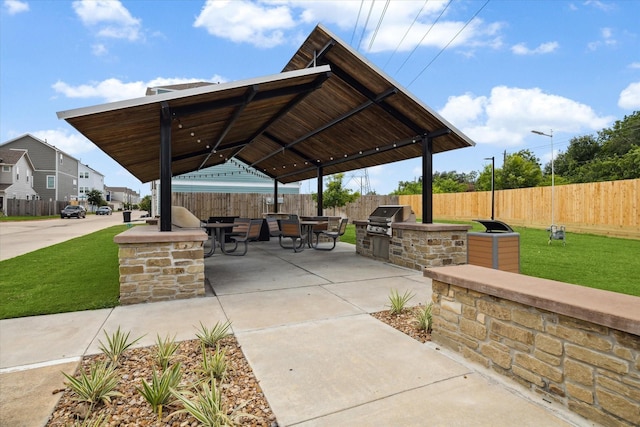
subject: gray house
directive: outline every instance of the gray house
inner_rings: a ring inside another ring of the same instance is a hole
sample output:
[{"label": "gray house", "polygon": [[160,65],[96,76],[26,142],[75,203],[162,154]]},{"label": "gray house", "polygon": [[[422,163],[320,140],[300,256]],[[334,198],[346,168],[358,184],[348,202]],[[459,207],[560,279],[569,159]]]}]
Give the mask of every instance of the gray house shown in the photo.
[{"label": "gray house", "polygon": [[0,148],[0,211],[4,211],[6,205],[5,201],[9,198],[31,200],[37,198],[37,194],[33,187],[34,175],[34,167],[28,155],[26,150],[16,149]]},{"label": "gray house", "polygon": [[18,149],[27,150],[30,159],[34,167],[33,182],[33,188],[41,200],[65,201],[78,200],[78,160],[45,141],[39,139],[30,134],[26,134],[0,145],[1,149]]}]

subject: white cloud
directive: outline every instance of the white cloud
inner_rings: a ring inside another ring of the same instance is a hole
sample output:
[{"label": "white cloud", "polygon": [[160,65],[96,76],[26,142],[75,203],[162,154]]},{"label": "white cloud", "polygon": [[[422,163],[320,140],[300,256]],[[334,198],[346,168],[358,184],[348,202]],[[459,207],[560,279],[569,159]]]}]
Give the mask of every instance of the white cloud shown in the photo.
[{"label": "white cloud", "polygon": [[620,94],[618,102],[618,107],[626,109],[635,109],[640,108],[640,82],[636,82],[628,85]]},{"label": "white cloud", "polygon": [[544,54],[551,53],[558,49],[560,43],[554,42],[549,42],[538,45],[540,46],[533,49],[529,49],[524,43],[522,43],[512,46],[511,50],[514,54],[519,55],[527,55]]},{"label": "white cloud", "polygon": [[92,47],[92,53],[96,56],[102,56],[107,55],[108,51],[107,47],[103,44],[99,43],[100,44],[94,44]]},{"label": "white cloud", "polygon": [[208,0],[193,24],[197,28],[203,27],[212,35],[236,42],[247,42],[259,47],[272,47],[282,44],[285,40],[284,30],[293,28],[295,24],[289,6],[277,4],[273,6],[241,0]]},{"label": "white cloud", "polygon": [[629,65],[628,67],[632,69],[640,69],[640,62],[634,62],[630,64]]},{"label": "white cloud", "polygon": [[119,0],[78,0],[73,2],[73,9],[86,27],[96,28],[98,37],[124,39],[134,41],[141,38],[141,20],[133,17]]},{"label": "white cloud", "polygon": [[[115,78],[111,78],[103,81],[73,86],[61,81],[57,82],[51,86],[56,92],[60,93],[69,98],[100,98],[107,102],[112,102],[127,99],[137,98],[145,96],[147,87],[154,87],[196,82],[203,81],[203,79],[191,78],[157,78],[146,82],[142,81],[128,82],[124,82]],[[208,81],[217,83],[221,83],[227,81],[222,76],[215,75]]]},{"label": "white cloud", "polygon": [[539,88],[527,89],[498,86],[493,88],[489,96],[476,96],[472,94],[450,97],[445,107],[440,110],[441,115],[478,143],[494,144],[498,146],[516,146],[522,143],[525,136],[529,135],[531,129],[553,129],[558,132],[577,132],[585,130],[598,130],[609,125],[615,118],[608,116],[598,116],[591,107],[561,96],[545,93]]},{"label": "white cloud", "polygon": [[[466,21],[446,19],[447,14],[457,6],[449,7],[440,22],[433,24],[449,2],[442,0],[434,1],[412,0],[385,2],[365,2],[361,11],[361,2],[351,1],[327,1],[282,0],[271,2],[250,2],[246,0],[208,0],[194,22],[195,27],[206,29],[211,35],[240,43],[248,43],[258,47],[267,48],[299,40],[298,30],[302,25],[317,22],[347,30],[354,29],[350,38],[344,41],[365,50],[375,52],[399,50],[409,51],[418,45],[441,48],[449,44],[453,46],[480,47],[485,46],[496,48],[501,46],[500,32],[502,23],[486,23],[476,18],[453,40]],[[382,22],[376,34],[377,24],[385,6],[387,9]],[[402,44],[398,47],[398,42],[411,26]],[[415,23],[411,25],[418,13],[421,13]],[[375,32],[375,40],[370,43]],[[369,13],[372,18],[367,20]]]},{"label": "white cloud", "polygon": [[593,51],[603,46],[608,47],[612,47],[617,45],[617,41],[614,37],[613,32],[610,28],[602,28],[600,31],[601,39],[596,41],[590,42],[587,44],[588,49]]},{"label": "white cloud", "polygon": [[55,130],[45,130],[32,132],[32,134],[38,138],[47,142],[47,143],[56,147],[68,154],[77,157],[82,154],[96,149],[96,146],[79,133],[71,133],[66,130],[59,129]]},{"label": "white cloud", "polygon": [[27,2],[16,0],[5,0],[3,5],[9,14],[10,15],[14,15],[25,12],[29,11],[29,5]]}]

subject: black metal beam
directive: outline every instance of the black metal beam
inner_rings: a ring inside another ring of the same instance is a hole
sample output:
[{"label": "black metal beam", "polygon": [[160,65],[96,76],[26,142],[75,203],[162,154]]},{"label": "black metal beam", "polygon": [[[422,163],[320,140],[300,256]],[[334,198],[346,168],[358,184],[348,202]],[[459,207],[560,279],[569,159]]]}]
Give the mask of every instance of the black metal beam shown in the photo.
[{"label": "black metal beam", "polygon": [[274,179],[274,213],[278,213],[279,209],[278,204],[278,181]]},{"label": "black metal beam", "polygon": [[210,152],[200,165],[199,169],[202,169],[204,165],[209,159],[212,154],[216,152],[217,148],[224,139],[230,130],[241,114],[247,106],[257,94],[259,89],[258,85],[253,85],[248,87],[243,98],[245,99],[242,104],[238,105],[236,109],[232,115],[227,122],[224,128],[218,137],[217,141],[215,142],[213,146],[210,150]]},{"label": "black metal beam", "polygon": [[433,195],[432,180],[433,182],[433,163],[432,159],[433,147],[433,138],[426,136],[422,138],[422,184],[423,188],[422,199],[422,223],[430,224],[433,223],[433,211],[432,207]]},{"label": "black metal beam", "polygon": [[[397,93],[397,88],[392,88],[378,95],[373,99],[368,100],[355,108],[347,112],[302,136],[286,145],[283,149],[288,149],[309,138],[320,133],[329,128],[334,126],[366,109],[372,105],[380,103],[387,97]],[[251,164],[252,167],[276,155],[282,151],[279,149],[271,153],[256,161]]]},{"label": "black metal beam", "polygon": [[171,204],[172,186],[171,181],[172,175],[171,152],[171,131],[172,117],[171,110],[167,102],[161,102],[160,127],[160,232],[171,231],[172,225]]},{"label": "black metal beam", "polygon": [[337,42],[333,39],[332,39],[318,52],[314,52],[314,58],[307,64],[306,68],[314,67],[317,66],[318,62],[322,62],[325,55],[335,46]]}]

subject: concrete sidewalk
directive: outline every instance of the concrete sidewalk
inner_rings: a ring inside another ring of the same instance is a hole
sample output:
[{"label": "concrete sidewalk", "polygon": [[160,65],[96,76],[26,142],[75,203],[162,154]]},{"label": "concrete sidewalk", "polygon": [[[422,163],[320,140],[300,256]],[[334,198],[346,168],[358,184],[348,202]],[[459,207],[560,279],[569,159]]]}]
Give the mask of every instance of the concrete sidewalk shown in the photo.
[{"label": "concrete sidewalk", "polygon": [[510,426],[582,426],[593,425],[556,404],[550,404],[516,385],[482,370],[431,343],[422,344],[371,317],[368,313],[386,309],[390,289],[415,292],[414,303],[430,301],[432,283],[418,272],[357,256],[352,245],[339,244],[333,252],[323,252],[310,249],[298,254],[280,248],[276,241],[251,243],[246,257],[230,257],[217,253],[206,261],[206,275],[216,295],[197,299],[148,304],[0,321],[0,426],[43,426],[60,396],[51,392],[64,386],[61,371],[73,373],[82,355],[98,353],[98,339],[103,339],[102,329],[111,332],[119,326],[133,336],[145,335],[139,346],[153,345],[156,335],[176,335],[178,340],[194,339],[198,324],[211,325],[218,321],[232,320],[234,332],[281,426],[417,426],[421,425]]}]

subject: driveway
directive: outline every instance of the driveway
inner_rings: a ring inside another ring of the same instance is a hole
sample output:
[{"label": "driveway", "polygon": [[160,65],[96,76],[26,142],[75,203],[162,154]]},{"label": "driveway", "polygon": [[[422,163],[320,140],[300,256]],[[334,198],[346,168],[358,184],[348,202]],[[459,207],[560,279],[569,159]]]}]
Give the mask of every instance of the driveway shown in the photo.
[{"label": "driveway", "polygon": [[[0,222],[0,261],[11,258],[84,235],[119,224],[123,224],[123,216],[121,212],[114,212],[113,214],[104,216],[90,215],[83,219],[53,219],[26,221]],[[133,211],[131,216],[132,220],[138,219],[145,212]]]}]

